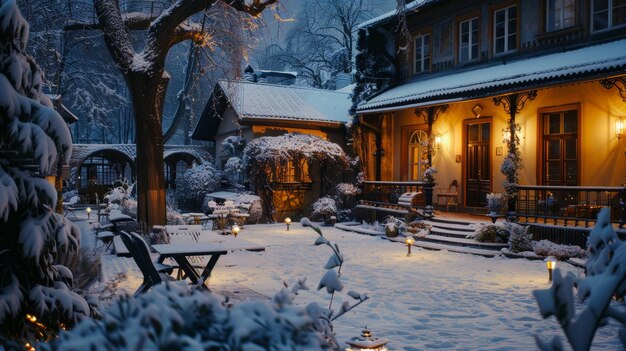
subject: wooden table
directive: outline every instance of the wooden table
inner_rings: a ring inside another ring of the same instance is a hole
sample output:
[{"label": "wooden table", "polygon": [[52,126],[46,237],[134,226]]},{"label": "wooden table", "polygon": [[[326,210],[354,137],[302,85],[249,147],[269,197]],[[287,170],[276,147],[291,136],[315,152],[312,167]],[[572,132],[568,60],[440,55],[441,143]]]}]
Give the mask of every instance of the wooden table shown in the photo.
[{"label": "wooden table", "polygon": [[[194,285],[201,281],[204,286],[207,278],[208,279],[220,256],[227,254],[227,250],[219,244],[213,243],[181,243],[179,244],[166,244],[152,245],[152,248],[157,251],[160,255],[158,262],[162,263],[164,259],[169,257],[174,259]],[[187,258],[193,256],[201,256],[211,256],[202,273],[199,275]]]}]

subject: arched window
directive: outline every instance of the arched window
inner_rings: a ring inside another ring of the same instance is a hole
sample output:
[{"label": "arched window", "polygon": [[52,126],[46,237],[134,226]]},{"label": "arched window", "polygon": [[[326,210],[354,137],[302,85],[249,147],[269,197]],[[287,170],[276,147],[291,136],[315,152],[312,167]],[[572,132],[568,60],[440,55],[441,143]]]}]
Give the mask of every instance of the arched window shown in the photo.
[{"label": "arched window", "polygon": [[426,132],[422,130],[416,130],[410,135],[408,146],[408,180],[417,181],[422,181],[424,171],[429,167],[428,162],[428,152],[429,138]]}]

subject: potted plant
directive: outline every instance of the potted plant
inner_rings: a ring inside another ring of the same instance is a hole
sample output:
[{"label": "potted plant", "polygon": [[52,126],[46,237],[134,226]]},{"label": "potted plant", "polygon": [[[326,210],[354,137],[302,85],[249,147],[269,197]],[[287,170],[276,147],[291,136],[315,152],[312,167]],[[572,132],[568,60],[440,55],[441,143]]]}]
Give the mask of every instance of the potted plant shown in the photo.
[{"label": "potted plant", "polygon": [[335,222],[336,220],[337,208],[336,203],[334,199],[330,197],[322,197],[316,201],[313,205],[313,217],[322,217],[325,225],[333,225],[333,218]]},{"label": "potted plant", "polygon": [[406,223],[401,219],[391,216],[387,216],[383,224],[384,224],[385,234],[389,237],[397,237],[400,232],[403,231],[406,227]]},{"label": "potted plant", "polygon": [[502,207],[503,201],[503,194],[499,193],[490,193],[486,195],[486,196],[488,208],[489,213],[488,214],[493,216],[497,215],[500,211]]}]

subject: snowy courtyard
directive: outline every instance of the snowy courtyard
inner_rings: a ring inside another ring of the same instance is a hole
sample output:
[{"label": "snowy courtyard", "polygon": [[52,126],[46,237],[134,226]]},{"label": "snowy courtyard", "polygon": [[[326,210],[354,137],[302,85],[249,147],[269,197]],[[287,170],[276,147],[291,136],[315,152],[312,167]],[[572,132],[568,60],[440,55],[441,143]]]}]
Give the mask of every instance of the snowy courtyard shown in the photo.
[{"label": "snowy courtyard", "polygon": [[[347,232],[330,227],[322,227],[324,234],[330,241],[338,244],[346,259],[342,272],[344,291],[335,298],[333,308],[338,309],[342,301],[349,299],[344,293],[351,290],[369,295],[370,299],[335,321],[334,325],[337,338],[342,344],[351,337],[359,335],[366,326],[377,336],[389,339],[389,350],[420,350],[435,349],[458,350],[527,350],[536,348],[534,335],[539,334],[545,338],[562,333],[555,318],[542,319],[531,291],[549,286],[545,262],[498,257],[491,258],[440,251],[432,251],[414,248],[410,257],[406,257],[406,247],[400,243],[388,241],[384,238]],[[323,290],[315,290],[324,271],[323,267],[331,253],[327,246],[313,246],[317,233],[294,222],[288,232],[284,224],[248,225],[240,233],[239,238],[265,246],[265,252],[230,252],[219,260],[208,283],[213,291],[233,293],[242,290],[254,290],[253,298],[269,298],[281,289],[285,281],[291,288],[298,278],[305,278],[310,290],[301,292],[294,302],[304,305],[314,301],[326,307],[330,296]],[[142,276],[132,258],[123,258],[110,254],[102,254],[103,284],[117,273],[126,272],[128,278],[120,284],[121,290],[131,293],[141,284]],[[592,349],[616,350],[619,346],[614,326],[599,329]],[[86,244],[94,241],[86,220],[76,222],[86,234]],[[559,263],[558,268],[582,275],[582,270],[565,263]]]}]

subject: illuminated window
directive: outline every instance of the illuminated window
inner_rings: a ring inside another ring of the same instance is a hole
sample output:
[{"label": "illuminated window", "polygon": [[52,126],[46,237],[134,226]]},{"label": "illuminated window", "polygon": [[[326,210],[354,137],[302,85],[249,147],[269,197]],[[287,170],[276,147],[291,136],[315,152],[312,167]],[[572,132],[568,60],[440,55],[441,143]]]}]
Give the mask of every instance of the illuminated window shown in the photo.
[{"label": "illuminated window", "polygon": [[502,54],[516,50],[517,40],[517,10],[516,6],[512,6],[494,11],[493,17],[494,23],[494,54]]},{"label": "illuminated window", "polygon": [[430,61],[430,34],[426,34],[415,37],[415,73],[425,72],[429,71]]},{"label": "illuminated window", "polygon": [[576,5],[576,0],[548,0],[546,6],[546,32],[557,31],[575,25]]},{"label": "illuminated window", "polygon": [[411,136],[409,137],[408,152],[408,180],[417,181],[422,181],[424,171],[429,167],[428,162],[428,151],[429,139],[426,132],[422,130],[417,130],[412,132]]},{"label": "illuminated window", "polygon": [[478,45],[478,16],[470,19],[463,21],[459,23],[459,48],[458,59],[460,63],[462,63],[478,59],[479,48]]},{"label": "illuminated window", "polygon": [[593,31],[598,31],[620,26],[626,25],[626,1],[622,0],[592,0],[592,25]]}]

